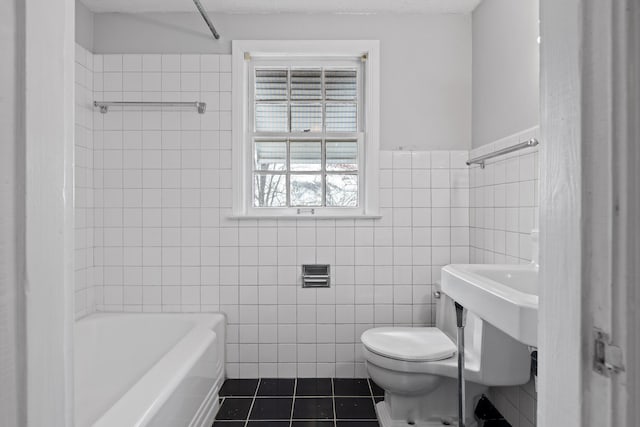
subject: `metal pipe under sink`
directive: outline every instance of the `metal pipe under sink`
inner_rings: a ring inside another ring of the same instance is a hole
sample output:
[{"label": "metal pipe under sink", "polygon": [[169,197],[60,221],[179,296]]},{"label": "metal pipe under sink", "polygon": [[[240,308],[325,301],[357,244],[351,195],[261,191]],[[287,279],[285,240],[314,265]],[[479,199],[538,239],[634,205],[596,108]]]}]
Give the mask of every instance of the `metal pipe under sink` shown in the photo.
[{"label": "metal pipe under sink", "polygon": [[454,301],[454,305],[456,312],[457,334],[457,344],[458,366],[458,415],[459,419],[458,424],[459,427],[465,427],[465,393],[464,370],[464,329],[466,321],[466,311],[463,306]]}]

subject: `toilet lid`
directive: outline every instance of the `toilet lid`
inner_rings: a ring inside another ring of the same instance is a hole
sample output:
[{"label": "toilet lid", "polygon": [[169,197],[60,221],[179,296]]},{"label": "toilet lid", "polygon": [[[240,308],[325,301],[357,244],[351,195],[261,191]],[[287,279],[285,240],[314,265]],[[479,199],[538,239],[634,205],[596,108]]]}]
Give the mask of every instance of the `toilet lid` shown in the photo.
[{"label": "toilet lid", "polygon": [[369,350],[380,355],[400,360],[413,361],[435,361],[449,358],[456,353],[456,346],[442,331],[434,327],[384,327],[366,330],[362,335],[361,340],[364,346]]}]

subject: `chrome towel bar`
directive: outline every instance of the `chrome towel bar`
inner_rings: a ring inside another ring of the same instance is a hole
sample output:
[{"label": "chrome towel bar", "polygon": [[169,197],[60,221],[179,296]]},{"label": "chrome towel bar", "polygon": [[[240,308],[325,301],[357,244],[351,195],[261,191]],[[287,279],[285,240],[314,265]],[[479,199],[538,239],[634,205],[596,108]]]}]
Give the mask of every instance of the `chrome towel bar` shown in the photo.
[{"label": "chrome towel bar", "polygon": [[527,141],[504,148],[485,155],[481,156],[471,159],[466,162],[467,165],[479,164],[481,168],[485,168],[485,161],[492,158],[509,153],[523,149],[537,146],[539,143],[538,139],[532,138]]},{"label": "chrome towel bar", "polygon": [[197,109],[198,113],[204,114],[206,110],[206,103],[197,101],[191,102],[134,102],[126,101],[122,102],[110,101],[94,101],[94,107],[99,108],[101,113],[107,113],[110,106],[111,107],[160,107],[193,107]]}]

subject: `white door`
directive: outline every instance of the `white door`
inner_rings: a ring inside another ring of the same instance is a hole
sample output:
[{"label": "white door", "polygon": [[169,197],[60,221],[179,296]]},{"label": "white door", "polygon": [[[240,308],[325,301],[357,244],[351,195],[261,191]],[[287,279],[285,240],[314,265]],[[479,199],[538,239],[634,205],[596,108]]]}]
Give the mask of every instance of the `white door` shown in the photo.
[{"label": "white door", "polygon": [[[541,278],[539,401],[538,414],[539,426],[613,427],[638,425],[640,414],[639,372],[640,338],[640,170],[640,3],[636,0],[542,0],[541,5],[541,104],[542,108],[541,191]],[[609,336],[609,340],[598,347],[605,355],[605,366],[594,370],[595,334],[596,328]]]}]

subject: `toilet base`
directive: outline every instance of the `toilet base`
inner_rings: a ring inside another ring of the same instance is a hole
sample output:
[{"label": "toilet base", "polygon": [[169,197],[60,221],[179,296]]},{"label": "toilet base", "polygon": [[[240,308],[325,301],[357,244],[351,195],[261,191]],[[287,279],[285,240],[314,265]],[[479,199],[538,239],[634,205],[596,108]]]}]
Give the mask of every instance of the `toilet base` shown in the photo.
[{"label": "toilet base", "polygon": [[[411,424],[409,422],[401,420],[393,420],[390,416],[388,408],[384,401],[377,403],[375,407],[379,423],[381,427],[440,427],[449,425],[450,426],[457,426],[457,418],[452,418],[428,420],[422,420],[416,421]],[[468,427],[476,427],[476,423],[472,425]]]},{"label": "toilet base", "polygon": [[[421,395],[405,395],[385,391],[385,401],[376,404],[376,411],[382,427],[426,427],[452,425],[450,426],[458,426],[457,410],[457,386],[456,381],[450,378],[444,378],[442,384],[430,393]],[[476,403],[487,388],[478,384],[466,382],[466,406],[465,410],[467,427],[473,427],[477,426],[473,416],[473,410]]]}]

